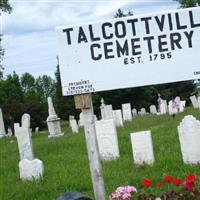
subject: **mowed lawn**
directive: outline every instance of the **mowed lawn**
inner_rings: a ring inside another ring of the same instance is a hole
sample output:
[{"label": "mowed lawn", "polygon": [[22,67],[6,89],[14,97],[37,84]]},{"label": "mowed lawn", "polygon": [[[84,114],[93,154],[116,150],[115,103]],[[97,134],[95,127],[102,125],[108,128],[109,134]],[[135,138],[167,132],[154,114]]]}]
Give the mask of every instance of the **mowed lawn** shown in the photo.
[{"label": "mowed lawn", "polygon": [[[183,164],[178,137],[177,127],[185,115],[191,114],[200,120],[200,111],[188,107],[184,113],[177,115],[174,121],[170,115],[158,116],[150,115],[134,118],[132,122],[125,123],[123,128],[117,129],[120,152],[120,157],[118,160],[102,163],[103,169],[103,174],[107,196],[119,186],[124,185],[133,185],[141,192],[153,193],[159,195],[167,188],[156,189],[155,186],[144,191],[140,183],[142,178],[148,178],[152,179],[154,183],[161,180],[167,175],[184,178],[187,173],[194,173],[199,177],[198,184],[200,186],[200,165],[196,166],[188,166]],[[45,169],[44,177],[42,181],[22,182],[19,178],[19,170],[18,168],[19,156],[16,138],[14,137],[0,139],[0,200],[54,200],[63,193],[67,191],[77,191],[82,192],[94,199],[89,167],[83,128],[79,134],[73,134],[67,123],[62,123],[62,130],[66,133],[63,137],[51,140],[47,138],[48,133],[44,132],[37,134],[33,133],[32,139],[35,157],[43,161]],[[155,159],[155,163],[152,167],[146,166],[138,168],[134,166],[130,138],[130,133],[137,131],[144,131],[151,130],[152,134]]]}]

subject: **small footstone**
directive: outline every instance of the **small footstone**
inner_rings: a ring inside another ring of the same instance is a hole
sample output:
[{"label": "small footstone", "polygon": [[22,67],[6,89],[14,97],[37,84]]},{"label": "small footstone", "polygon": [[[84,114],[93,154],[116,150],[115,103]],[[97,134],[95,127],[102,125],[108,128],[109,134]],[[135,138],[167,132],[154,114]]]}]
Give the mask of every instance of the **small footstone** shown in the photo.
[{"label": "small footstone", "polygon": [[56,199],[57,200],[92,200],[92,199],[79,192],[69,192],[65,193],[61,196]]}]

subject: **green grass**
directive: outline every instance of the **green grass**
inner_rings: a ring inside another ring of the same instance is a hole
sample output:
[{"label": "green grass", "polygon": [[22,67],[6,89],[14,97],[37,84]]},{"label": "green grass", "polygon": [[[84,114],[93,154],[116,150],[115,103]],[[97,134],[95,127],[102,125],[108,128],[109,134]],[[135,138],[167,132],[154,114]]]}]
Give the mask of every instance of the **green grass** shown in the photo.
[{"label": "green grass", "polygon": [[[14,137],[8,138],[4,138],[0,140],[0,200],[54,200],[62,193],[68,191],[79,191],[84,193],[93,198],[93,192],[89,169],[85,139],[83,129],[81,129],[80,134],[73,135],[67,123],[64,123],[61,129],[66,133],[63,137],[52,140],[47,139],[48,132],[33,135],[33,145],[35,157],[43,161],[45,169],[44,177],[42,181],[26,182],[22,182],[19,178],[19,172],[18,168],[19,156],[17,142]],[[184,113],[180,114],[173,120],[171,116],[155,116],[151,115],[135,118],[132,122],[126,123],[124,127],[118,129],[118,136],[120,152],[120,159],[108,162],[103,162],[103,174],[107,195],[114,191],[119,185],[134,185],[139,191],[143,190],[140,184],[141,179],[146,178],[150,178],[155,182],[160,180],[167,175],[184,178],[187,173],[196,173],[200,180],[200,166],[193,166],[183,165],[177,131],[177,127],[184,116],[185,115],[191,114],[200,120],[200,111],[189,108]],[[130,137],[130,133],[143,130],[151,130],[152,133],[155,159],[155,163],[152,167],[146,166],[138,168],[134,166],[133,161]],[[158,195],[165,189],[158,190],[154,187],[153,189],[148,189],[144,192],[148,193],[152,192]]]}]

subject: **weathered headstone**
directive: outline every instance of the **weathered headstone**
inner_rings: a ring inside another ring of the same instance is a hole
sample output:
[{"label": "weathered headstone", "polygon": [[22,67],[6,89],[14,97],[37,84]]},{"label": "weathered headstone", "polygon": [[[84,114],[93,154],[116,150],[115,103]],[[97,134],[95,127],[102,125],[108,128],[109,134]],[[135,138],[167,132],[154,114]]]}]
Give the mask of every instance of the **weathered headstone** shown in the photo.
[{"label": "weathered headstone", "polygon": [[149,131],[141,131],[143,132],[139,132],[131,133],[131,141],[132,145],[133,157],[135,165],[140,165],[147,164],[152,165],[154,162],[154,157],[152,141],[151,132]]},{"label": "weathered headstone", "polygon": [[73,134],[74,133],[78,133],[79,131],[79,127],[76,120],[74,119],[73,118],[70,122]]},{"label": "weathered headstone", "polygon": [[184,112],[185,107],[186,103],[186,101],[181,101],[180,104],[179,112],[182,113],[180,112]]},{"label": "weathered headstone", "polygon": [[166,105],[165,101],[162,101],[160,105],[160,114],[162,115],[167,113]]},{"label": "weathered headstone", "polygon": [[13,135],[12,130],[10,127],[8,127],[7,132],[7,136],[11,137]]},{"label": "weathered headstone", "polygon": [[181,105],[181,100],[179,96],[176,96],[178,97],[174,97],[176,98],[174,99],[176,103],[178,108],[178,112],[179,112]]},{"label": "weathered headstone", "polygon": [[168,104],[169,115],[176,115],[178,112],[179,108],[175,100],[170,100]]},{"label": "weathered headstone", "polygon": [[199,104],[197,99],[195,95],[191,96],[190,95],[190,99],[194,108],[199,108]]},{"label": "weathered headstone", "polygon": [[118,110],[113,110],[113,115],[116,127],[123,127],[123,122],[122,113],[120,109]]},{"label": "weathered headstone", "polygon": [[105,120],[109,119],[113,119],[113,112],[112,105],[105,105],[104,110],[104,118]]},{"label": "weathered headstone", "polygon": [[38,133],[39,131],[39,127],[36,127],[35,129],[35,133]]},{"label": "weathered headstone", "polygon": [[197,99],[199,107],[200,109],[200,96],[198,96]]},{"label": "weathered headstone", "polygon": [[39,179],[42,178],[44,172],[44,168],[43,163],[41,160],[37,159],[31,160],[31,161],[27,159],[24,159],[19,162],[20,176],[20,178],[23,180],[30,180],[30,181],[35,179]]},{"label": "weathered headstone", "polygon": [[99,149],[100,156],[102,160],[110,160],[115,159],[119,157],[119,149],[118,144],[117,133],[115,123],[113,119],[108,119],[110,120],[104,120],[96,121],[95,123],[97,140]]},{"label": "weathered headstone", "polygon": [[30,132],[30,115],[26,114],[25,113],[22,117],[22,126],[20,127],[19,123],[16,123],[14,124],[15,134],[17,138],[18,145],[20,157],[19,167],[20,173],[20,178],[23,180],[30,180],[42,178],[44,169],[42,161],[38,160],[39,159],[34,159],[33,149],[32,146],[32,142]]},{"label": "weathered headstone", "polygon": [[125,103],[127,104],[122,104],[122,108],[123,120],[126,121],[131,121],[132,120],[131,105],[130,103]]},{"label": "weathered headstone", "polygon": [[3,119],[2,109],[0,107],[0,138],[7,136],[6,135],[6,133]]},{"label": "weathered headstone", "polygon": [[187,115],[189,116],[185,116],[182,121],[178,127],[178,132],[181,149],[183,159],[184,163],[189,164],[200,164],[200,149],[199,145],[200,139],[200,121],[199,121],[194,117],[191,115]]},{"label": "weathered headstone", "polygon": [[132,113],[133,117],[137,117],[138,113],[137,114],[137,109],[133,108],[135,109],[132,109]]},{"label": "weathered headstone", "polygon": [[140,113],[141,116],[143,116],[147,114],[146,109],[145,108],[141,108]]},{"label": "weathered headstone", "polygon": [[151,105],[150,108],[150,113],[153,114],[157,114],[157,110],[155,105]]},{"label": "weathered headstone", "polygon": [[65,134],[61,132],[60,119],[61,118],[58,118],[55,112],[54,106],[53,105],[52,98],[50,97],[48,97],[48,103],[49,111],[49,115],[47,119],[47,122],[48,128],[50,135],[49,134],[48,138],[54,138],[59,137],[64,135]]},{"label": "weathered headstone", "polygon": [[83,113],[81,112],[79,115],[79,125],[78,123],[79,127],[83,127],[84,125]]}]

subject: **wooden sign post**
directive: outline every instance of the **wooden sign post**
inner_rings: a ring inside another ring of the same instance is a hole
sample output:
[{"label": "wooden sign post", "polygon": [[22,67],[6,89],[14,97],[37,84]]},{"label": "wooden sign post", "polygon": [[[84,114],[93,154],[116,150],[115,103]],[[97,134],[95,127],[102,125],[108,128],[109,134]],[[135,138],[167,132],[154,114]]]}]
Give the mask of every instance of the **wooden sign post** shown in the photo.
[{"label": "wooden sign post", "polygon": [[81,109],[83,114],[84,123],[84,127],[86,142],[87,149],[89,161],[90,170],[92,178],[93,190],[94,190],[95,200],[104,200],[106,199],[104,183],[102,172],[101,164],[100,160],[98,147],[96,135],[95,124],[93,108],[92,102],[92,98],[91,94],[80,94],[82,95],[78,95],[74,96],[75,105],[76,109]]}]

